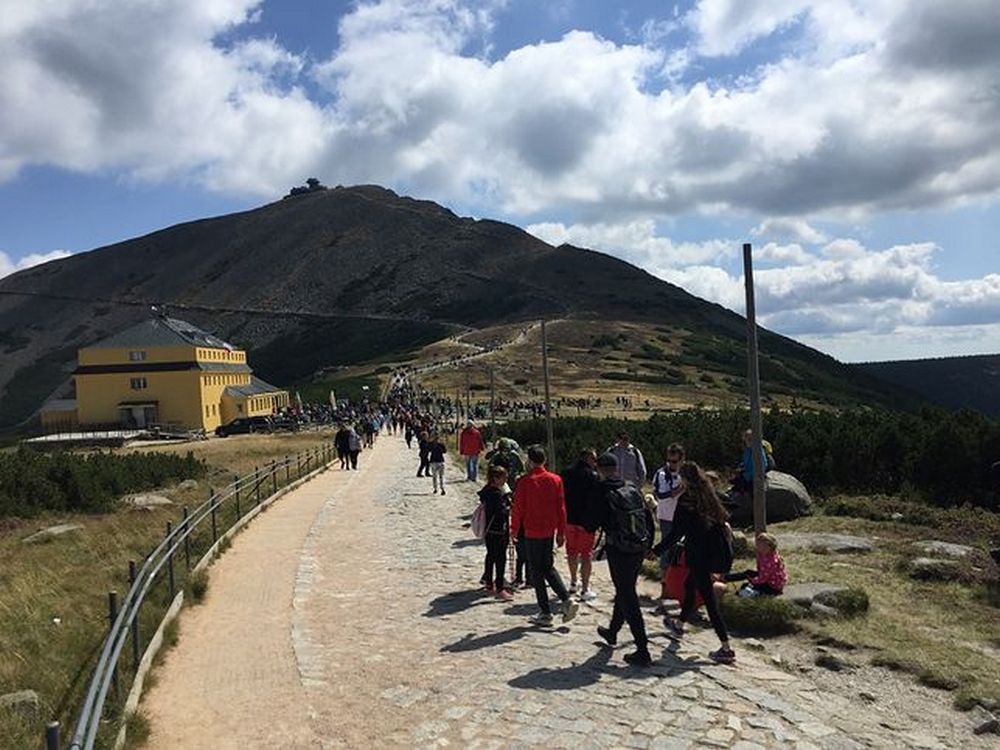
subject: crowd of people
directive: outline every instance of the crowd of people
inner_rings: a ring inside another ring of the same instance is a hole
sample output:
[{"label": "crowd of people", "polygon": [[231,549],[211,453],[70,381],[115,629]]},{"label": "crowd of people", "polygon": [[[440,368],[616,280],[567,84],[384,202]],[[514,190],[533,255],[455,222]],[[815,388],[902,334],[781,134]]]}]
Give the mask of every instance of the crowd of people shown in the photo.
[{"label": "crowd of people", "polygon": [[[581,604],[598,598],[592,580],[594,560],[607,560],[613,591],[612,619],[596,631],[607,646],[616,647],[621,629],[627,624],[635,647],[623,659],[639,668],[653,663],[637,586],[644,560],[659,560],[662,589],[654,613],[662,618],[666,635],[680,640],[698,607],[704,606],[721,646],[708,655],[719,664],[736,661],[718,602],[734,582],[742,584],[735,595],[745,597],[780,595],[788,579],[774,537],[760,533],[755,540],[757,567],[733,572],[733,535],[718,478],[688,458],[682,444],[672,443],[651,477],[651,493],[644,494],[649,474],[644,454],[623,431],[604,452],[589,447],[560,475],[549,470],[547,452],[536,444],[523,451],[515,441],[502,437],[490,448],[471,413],[453,441],[444,436],[454,432],[453,417],[462,411],[462,405],[415,389],[404,379],[395,380],[386,398],[374,406],[366,401],[342,416],[334,440],[342,469],[356,470],[361,449],[372,446],[382,431],[401,435],[409,448],[416,448],[418,477],[430,477],[432,493],[446,495],[445,464],[450,444],[458,450],[468,482],[480,482],[480,463],[485,462],[485,483],[478,492],[485,556],[481,586],[484,593],[509,602],[521,588],[534,590],[538,610],[530,622],[543,628],[554,623],[549,591],[559,600],[562,622],[574,620]],[[744,491],[753,484],[752,433],[744,435],[744,457],[734,476],[734,492]],[[565,547],[569,581],[567,586],[555,564],[555,548]],[[773,467],[773,450],[765,444],[760,466]],[[680,605],[679,614],[672,614],[672,600]]]}]

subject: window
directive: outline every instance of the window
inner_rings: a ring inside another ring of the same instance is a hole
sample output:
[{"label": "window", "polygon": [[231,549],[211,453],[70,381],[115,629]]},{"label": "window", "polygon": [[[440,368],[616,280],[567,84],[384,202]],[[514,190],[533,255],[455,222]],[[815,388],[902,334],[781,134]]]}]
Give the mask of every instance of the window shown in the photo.
[{"label": "window", "polygon": [[133,390],[142,390],[147,388],[148,383],[146,377],[138,377],[134,378],[130,378],[130,388]]},{"label": "window", "polygon": [[129,360],[133,362],[144,361],[147,357],[147,352],[143,351],[129,351]]},{"label": "window", "polygon": [[210,416],[210,409],[209,405],[206,405],[205,407],[206,417]]}]

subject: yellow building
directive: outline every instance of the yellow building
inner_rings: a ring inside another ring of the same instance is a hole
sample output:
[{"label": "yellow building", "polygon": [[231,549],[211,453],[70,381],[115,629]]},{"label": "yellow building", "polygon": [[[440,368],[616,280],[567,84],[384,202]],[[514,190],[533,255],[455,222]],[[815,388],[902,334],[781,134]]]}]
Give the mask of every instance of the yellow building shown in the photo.
[{"label": "yellow building", "polygon": [[153,424],[176,426],[210,431],[239,417],[269,415],[289,404],[288,394],[254,376],[246,361],[246,353],[182,320],[156,316],[78,352],[78,366],[74,373],[78,425],[82,427],[116,424],[125,427],[143,427]]}]

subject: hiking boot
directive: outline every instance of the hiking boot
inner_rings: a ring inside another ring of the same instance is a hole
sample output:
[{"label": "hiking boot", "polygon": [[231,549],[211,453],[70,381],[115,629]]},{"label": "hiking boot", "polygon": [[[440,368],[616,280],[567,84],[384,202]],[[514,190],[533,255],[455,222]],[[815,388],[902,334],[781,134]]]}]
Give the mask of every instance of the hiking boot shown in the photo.
[{"label": "hiking boot", "polygon": [[601,626],[597,626],[597,633],[609,646],[614,647],[617,645],[617,636],[608,628]]},{"label": "hiking boot", "polygon": [[524,588],[524,583],[523,579],[519,578],[515,578],[512,585],[515,588]]},{"label": "hiking boot", "polygon": [[576,581],[572,581],[569,586],[567,590],[570,594],[574,594],[578,592],[578,585]]},{"label": "hiking boot", "polygon": [[633,666],[640,667],[647,667],[652,665],[652,659],[647,649],[638,649],[637,651],[626,654],[623,656],[625,662]]},{"label": "hiking boot", "polygon": [[497,589],[491,584],[486,584],[481,587],[481,591],[487,594],[495,594]]},{"label": "hiking boot", "polygon": [[567,599],[562,606],[562,622],[567,623],[574,619],[578,613],[579,607],[578,603],[569,599]]},{"label": "hiking boot", "polygon": [[731,649],[727,649],[721,648],[717,650],[709,653],[709,658],[715,662],[721,664],[733,664],[736,659],[735,652]]},{"label": "hiking boot", "polygon": [[684,635],[685,631],[682,623],[677,619],[670,616],[664,617],[664,625],[667,631],[667,635],[673,638],[678,639]]},{"label": "hiking boot", "polygon": [[443,488],[440,491],[440,493],[443,497],[446,493],[445,490]]},{"label": "hiking boot", "polygon": [[500,589],[496,594],[496,599],[504,601],[511,601],[514,599],[514,595],[510,592],[505,589]]},{"label": "hiking boot", "polygon": [[539,612],[529,618],[529,623],[540,626],[551,626],[553,623],[553,616],[548,613]]}]

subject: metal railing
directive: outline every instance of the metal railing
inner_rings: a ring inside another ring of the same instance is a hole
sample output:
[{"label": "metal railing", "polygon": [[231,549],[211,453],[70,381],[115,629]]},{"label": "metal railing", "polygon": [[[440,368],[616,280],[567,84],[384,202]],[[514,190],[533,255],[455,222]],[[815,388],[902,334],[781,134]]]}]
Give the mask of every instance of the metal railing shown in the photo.
[{"label": "metal railing", "polygon": [[[182,519],[175,525],[168,521],[164,538],[137,569],[135,561],[130,561],[128,569],[129,589],[119,606],[116,591],[108,594],[110,626],[79,711],[68,750],[92,750],[107,714],[120,707],[119,676],[128,665],[120,663],[126,645],[130,644],[133,681],[139,673],[142,656],[140,612],[152,589],[165,573],[168,590],[167,606],[157,622],[162,623],[178,590],[182,590],[192,567],[192,547],[196,531],[210,529],[211,541],[202,554],[207,556],[223,536],[272,494],[331,462],[333,456],[332,445],[325,444],[299,454],[271,462],[238,479],[219,492],[210,492],[210,497],[191,512],[184,506]],[[47,725],[45,734],[46,750],[60,750],[60,725],[54,721]],[[184,581],[177,580],[174,562],[178,554],[183,557]],[[220,529],[219,516],[229,516],[232,520],[225,529]],[[112,706],[108,705],[109,692],[115,696]]]}]

